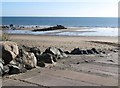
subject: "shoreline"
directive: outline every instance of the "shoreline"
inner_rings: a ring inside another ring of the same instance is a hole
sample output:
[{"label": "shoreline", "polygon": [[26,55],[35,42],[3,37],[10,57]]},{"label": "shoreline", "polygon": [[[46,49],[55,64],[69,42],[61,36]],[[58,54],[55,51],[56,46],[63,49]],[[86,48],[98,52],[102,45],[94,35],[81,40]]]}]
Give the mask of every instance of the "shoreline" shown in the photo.
[{"label": "shoreline", "polygon": [[41,31],[43,30],[39,31],[31,31],[34,29],[30,29],[30,31],[27,27],[27,29],[25,28],[23,29],[19,29],[15,30],[17,29],[13,30],[12,29],[10,30],[3,30],[3,33],[14,34],[19,34],[34,35],[49,35],[53,36],[51,35],[56,36],[89,36],[87,37],[91,36],[95,36],[93,37],[97,36],[101,37],[99,36],[105,36],[103,37],[108,36],[116,36],[117,38],[118,34],[118,28],[73,28],[61,29],[51,30]]}]

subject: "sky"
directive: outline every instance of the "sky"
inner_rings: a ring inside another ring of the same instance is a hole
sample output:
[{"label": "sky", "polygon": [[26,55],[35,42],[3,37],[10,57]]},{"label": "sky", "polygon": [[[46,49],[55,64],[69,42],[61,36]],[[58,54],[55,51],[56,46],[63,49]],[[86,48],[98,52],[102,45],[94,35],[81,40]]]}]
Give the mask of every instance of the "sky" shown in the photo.
[{"label": "sky", "polygon": [[7,1],[2,1],[2,3],[0,3],[0,7],[2,4],[2,12],[0,12],[0,15],[5,16],[27,16],[48,17],[117,17],[118,15],[118,1],[120,0],[65,0],[58,0],[60,1],[53,0],[49,1],[45,0],[37,1],[39,0],[26,0],[26,3],[25,0],[18,0],[17,2],[14,0],[5,0]]}]

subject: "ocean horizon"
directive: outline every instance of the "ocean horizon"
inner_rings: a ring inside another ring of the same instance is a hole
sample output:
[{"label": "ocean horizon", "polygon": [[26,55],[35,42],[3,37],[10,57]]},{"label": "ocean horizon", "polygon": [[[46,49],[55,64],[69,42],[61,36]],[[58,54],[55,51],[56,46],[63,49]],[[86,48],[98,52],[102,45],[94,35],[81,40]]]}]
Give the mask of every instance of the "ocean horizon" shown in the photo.
[{"label": "ocean horizon", "polygon": [[49,26],[54,26],[58,24],[61,25],[68,27],[113,27],[117,28],[118,26],[118,19],[117,17],[0,17],[1,18],[2,18],[2,25],[11,25],[9,24],[18,25],[34,25]]}]

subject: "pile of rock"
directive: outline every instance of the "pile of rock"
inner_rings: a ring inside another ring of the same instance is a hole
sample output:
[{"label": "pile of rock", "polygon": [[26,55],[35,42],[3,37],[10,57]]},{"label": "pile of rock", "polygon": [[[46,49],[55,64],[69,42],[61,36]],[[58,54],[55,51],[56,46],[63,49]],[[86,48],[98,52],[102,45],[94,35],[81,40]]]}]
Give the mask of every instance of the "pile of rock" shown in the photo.
[{"label": "pile of rock", "polygon": [[7,74],[16,74],[26,72],[26,71],[36,67],[37,66],[45,67],[45,63],[51,63],[51,64],[55,62],[59,59],[67,57],[67,55],[60,49],[54,47],[50,47],[45,50],[46,51],[42,53],[38,47],[32,47],[22,46],[18,46],[15,42],[5,41],[4,42],[0,42],[0,50],[1,48],[0,57],[0,74],[1,76]]},{"label": "pile of rock", "polygon": [[61,29],[67,29],[67,28],[61,25],[57,25],[57,26],[50,27],[41,29],[35,29],[32,31],[48,31]]},{"label": "pile of rock", "polygon": [[15,25],[11,24],[9,25],[3,25],[1,26],[2,30],[6,30],[9,29],[15,30],[16,29]]},{"label": "pile of rock", "polygon": [[100,54],[100,51],[94,48],[90,49],[88,49],[84,50],[86,49],[74,48],[71,52],[67,51],[64,53],[69,54],[79,55],[83,55],[96,54]]}]

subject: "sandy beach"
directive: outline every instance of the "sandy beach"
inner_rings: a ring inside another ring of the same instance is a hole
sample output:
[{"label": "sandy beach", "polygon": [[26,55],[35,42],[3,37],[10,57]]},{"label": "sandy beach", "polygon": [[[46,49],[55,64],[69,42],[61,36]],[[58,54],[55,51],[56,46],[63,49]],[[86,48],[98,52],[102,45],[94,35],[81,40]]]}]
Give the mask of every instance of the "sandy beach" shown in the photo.
[{"label": "sandy beach", "polygon": [[[118,38],[116,37],[87,37],[59,36],[54,36],[34,35],[12,35],[12,34],[8,36],[10,40],[15,42],[19,45],[33,46],[37,46],[42,52],[47,48],[51,46],[52,47],[57,47],[63,50],[64,51],[70,51],[74,49],[75,48],[85,49],[89,49],[94,48],[104,50],[108,50],[108,51],[105,55],[68,55],[70,56],[66,59],[61,60],[52,65],[47,66],[49,67],[41,68],[39,67],[31,70],[26,73],[22,74],[15,75],[8,77],[3,78],[3,86],[118,86],[118,52],[113,52],[116,49],[117,49]],[[113,51],[109,51],[112,49]]]},{"label": "sandy beach", "polygon": [[25,88],[23,87],[34,88],[36,87],[41,88],[52,88],[57,87],[64,88],[82,88],[86,87],[90,88],[119,88],[120,78],[120,74],[119,67],[120,69],[119,58],[119,49],[120,45],[119,40],[119,24],[118,9],[119,5],[118,4],[119,0],[86,0],[82,1],[74,0],[69,0],[51,1],[43,0],[41,3],[41,0],[24,0],[12,1],[6,0],[5,2],[1,3],[2,7],[1,21],[0,30],[0,69],[0,87],[5,88]]}]

